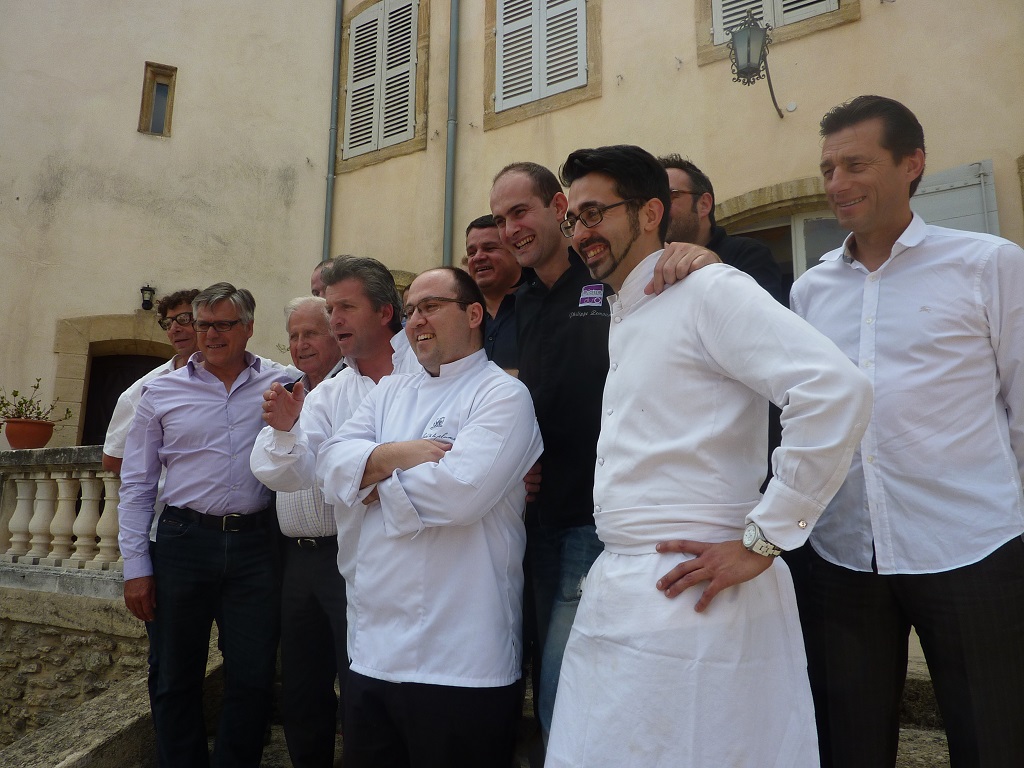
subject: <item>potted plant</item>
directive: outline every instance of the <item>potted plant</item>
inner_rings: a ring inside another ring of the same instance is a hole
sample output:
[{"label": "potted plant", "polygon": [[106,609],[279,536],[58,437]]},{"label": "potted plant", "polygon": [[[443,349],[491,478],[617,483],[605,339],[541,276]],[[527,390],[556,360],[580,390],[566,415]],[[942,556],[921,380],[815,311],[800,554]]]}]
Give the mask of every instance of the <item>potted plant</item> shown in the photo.
[{"label": "potted plant", "polygon": [[15,449],[44,447],[51,437],[56,423],[68,419],[73,415],[69,407],[63,415],[53,419],[52,415],[57,406],[57,399],[46,405],[38,396],[41,379],[37,378],[29,393],[23,396],[18,390],[14,390],[8,395],[5,389],[0,386],[0,419],[5,425],[7,440],[11,447]]}]

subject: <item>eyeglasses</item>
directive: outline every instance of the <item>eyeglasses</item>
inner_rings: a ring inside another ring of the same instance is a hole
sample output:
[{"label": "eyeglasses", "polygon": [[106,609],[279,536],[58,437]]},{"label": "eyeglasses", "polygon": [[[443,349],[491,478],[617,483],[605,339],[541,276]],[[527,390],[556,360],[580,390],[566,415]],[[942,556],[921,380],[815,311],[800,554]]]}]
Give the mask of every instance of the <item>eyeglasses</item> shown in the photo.
[{"label": "eyeglasses", "polygon": [[592,228],[601,222],[606,211],[628,203],[633,202],[630,198],[607,206],[591,206],[582,210],[578,215],[567,214],[565,219],[560,223],[560,227],[561,231],[566,238],[572,238],[577,221],[583,223],[585,227]]},{"label": "eyeglasses", "polygon": [[414,312],[418,311],[421,316],[428,317],[438,312],[445,303],[453,303],[465,308],[470,302],[455,298],[432,296],[423,299],[415,304],[408,304],[403,309],[403,317],[410,320]]},{"label": "eyeglasses", "polygon": [[240,318],[235,320],[210,321],[197,321],[192,324],[197,333],[207,333],[211,328],[220,333],[224,333],[228,332],[236,325],[243,322]]},{"label": "eyeglasses", "polygon": [[688,190],[670,189],[670,196],[673,200],[682,195],[686,195],[699,196],[702,194],[697,192]]},{"label": "eyeglasses", "polygon": [[181,326],[193,326],[194,318],[191,312],[185,312],[171,317],[159,318],[157,321],[158,325],[165,331],[169,329],[174,322],[176,322]]}]

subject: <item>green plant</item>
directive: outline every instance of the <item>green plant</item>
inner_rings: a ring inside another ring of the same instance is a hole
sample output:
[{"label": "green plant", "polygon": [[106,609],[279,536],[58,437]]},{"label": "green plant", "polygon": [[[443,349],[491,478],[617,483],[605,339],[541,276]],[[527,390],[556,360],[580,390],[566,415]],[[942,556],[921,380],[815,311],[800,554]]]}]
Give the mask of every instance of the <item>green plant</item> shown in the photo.
[{"label": "green plant", "polygon": [[57,398],[47,405],[39,399],[38,395],[41,379],[37,378],[28,395],[23,395],[17,390],[13,390],[9,396],[4,388],[0,387],[0,419],[26,419],[59,422],[71,418],[73,414],[70,408],[67,408],[63,416],[55,418],[52,415],[57,406]]}]

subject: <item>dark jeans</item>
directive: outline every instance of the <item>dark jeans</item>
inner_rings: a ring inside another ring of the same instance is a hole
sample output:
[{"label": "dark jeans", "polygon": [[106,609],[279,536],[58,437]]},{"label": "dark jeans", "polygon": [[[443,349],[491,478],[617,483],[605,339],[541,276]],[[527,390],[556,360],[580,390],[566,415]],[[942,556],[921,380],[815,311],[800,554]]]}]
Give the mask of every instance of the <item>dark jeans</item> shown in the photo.
[{"label": "dark jeans", "polygon": [[202,692],[212,623],[217,620],[224,661],[224,699],[212,763],[218,768],[259,768],[270,711],[279,622],[279,588],[277,546],[270,526],[234,533],[203,528],[180,517],[169,507],[160,519],[154,563],[158,630],[154,636],[158,671],[153,706],[159,760],[162,768],[205,768],[209,763],[202,702]]},{"label": "dark jeans", "polygon": [[535,693],[535,708],[545,742],[549,734],[563,655],[581,597],[583,580],[603,548],[594,525],[557,528],[535,524],[528,529],[527,556],[531,567],[537,623],[537,640],[540,658],[534,657],[534,664],[540,663],[540,688]]},{"label": "dark jeans", "polygon": [[360,675],[350,670],[345,701],[345,741],[344,756],[346,768],[506,768],[512,764],[519,720],[520,686],[518,682],[508,686],[489,688],[469,688],[411,683],[388,682]]},{"label": "dark jeans", "polygon": [[334,753],[337,727],[338,701],[334,682],[340,677],[343,698],[348,667],[346,644],[346,602],[345,583],[337,568],[337,541],[327,542],[321,539],[315,548],[300,548],[294,539],[286,537],[282,544],[283,572],[281,611],[282,718],[290,758],[294,768],[331,768],[334,764]]},{"label": "dark jeans", "polygon": [[806,631],[809,671],[815,698],[823,766],[827,768],[882,768],[895,765],[899,732],[899,706],[907,670],[909,627],[914,626],[920,639],[946,729],[952,767],[1017,768],[1024,765],[1024,544],[1018,536],[975,564],[936,574],[888,575],[858,572],[832,565],[816,554],[811,555],[808,605],[802,606],[802,620],[810,623]]}]

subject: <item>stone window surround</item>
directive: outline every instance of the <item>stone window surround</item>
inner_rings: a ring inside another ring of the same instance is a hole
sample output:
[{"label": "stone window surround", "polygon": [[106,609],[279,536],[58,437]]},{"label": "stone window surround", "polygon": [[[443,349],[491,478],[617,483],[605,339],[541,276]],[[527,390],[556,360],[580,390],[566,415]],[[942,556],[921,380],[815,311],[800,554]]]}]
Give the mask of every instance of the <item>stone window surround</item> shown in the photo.
[{"label": "stone window surround", "polygon": [[81,436],[83,408],[87,394],[90,362],[93,357],[112,355],[149,355],[170,359],[175,351],[167,341],[166,334],[155,322],[156,312],[139,310],[129,315],[98,315],[56,320],[53,350],[57,358],[53,395],[58,401],[58,411],[70,406],[73,417],[57,427],[50,445],[56,447],[77,445]]},{"label": "stone window surround", "polygon": [[[427,106],[429,36],[429,12],[430,0],[419,0],[416,36],[416,85],[414,113],[415,128],[413,138],[396,144],[347,159],[343,158],[343,141],[339,139],[336,149],[336,173],[340,174],[349,172],[393,158],[425,149],[427,144]],[[365,0],[349,10],[343,21],[339,82],[341,91],[338,95],[338,136],[344,136],[346,115],[345,111],[349,53],[351,42],[351,23],[360,14],[382,0]]]}]

